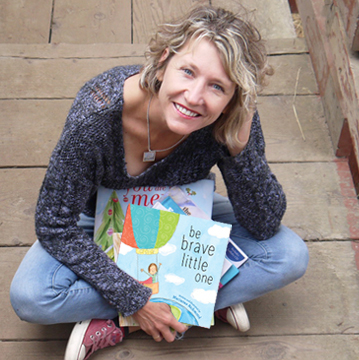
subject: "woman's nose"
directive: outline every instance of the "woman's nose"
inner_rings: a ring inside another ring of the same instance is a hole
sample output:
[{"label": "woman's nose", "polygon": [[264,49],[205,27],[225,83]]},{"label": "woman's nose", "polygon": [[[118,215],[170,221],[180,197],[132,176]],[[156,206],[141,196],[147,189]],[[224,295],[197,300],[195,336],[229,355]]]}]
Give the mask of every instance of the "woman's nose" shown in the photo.
[{"label": "woman's nose", "polygon": [[192,83],[190,87],[185,91],[185,98],[188,103],[188,104],[195,105],[201,105],[204,103],[205,99],[205,88],[203,84],[199,81],[198,82]]}]

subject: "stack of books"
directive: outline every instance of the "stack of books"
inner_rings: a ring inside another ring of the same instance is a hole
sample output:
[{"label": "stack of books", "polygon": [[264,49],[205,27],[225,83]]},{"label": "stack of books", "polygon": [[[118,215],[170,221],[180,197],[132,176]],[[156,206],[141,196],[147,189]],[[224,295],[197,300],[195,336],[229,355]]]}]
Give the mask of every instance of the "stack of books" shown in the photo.
[{"label": "stack of books", "polygon": [[[213,180],[201,180],[193,184],[171,187],[140,187],[124,190],[112,190],[101,187],[98,192],[95,222],[95,242],[116,262],[119,267],[144,285],[152,289],[151,302],[167,302],[177,320],[186,324],[208,328],[213,324],[213,313],[218,290],[238,275],[240,266],[247,260],[247,256],[230,238],[231,225],[211,220],[213,202],[214,184]],[[132,317],[120,317],[120,326],[132,326],[137,325]]]}]

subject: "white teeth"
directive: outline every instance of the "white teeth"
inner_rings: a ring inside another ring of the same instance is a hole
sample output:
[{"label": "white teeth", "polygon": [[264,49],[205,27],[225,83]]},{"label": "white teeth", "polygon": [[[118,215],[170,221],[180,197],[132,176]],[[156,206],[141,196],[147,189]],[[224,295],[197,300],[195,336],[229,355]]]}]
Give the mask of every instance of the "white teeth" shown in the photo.
[{"label": "white teeth", "polygon": [[200,115],[197,113],[195,113],[179,105],[180,104],[175,104],[175,105],[177,109],[178,110],[185,115],[188,116],[194,117]]}]

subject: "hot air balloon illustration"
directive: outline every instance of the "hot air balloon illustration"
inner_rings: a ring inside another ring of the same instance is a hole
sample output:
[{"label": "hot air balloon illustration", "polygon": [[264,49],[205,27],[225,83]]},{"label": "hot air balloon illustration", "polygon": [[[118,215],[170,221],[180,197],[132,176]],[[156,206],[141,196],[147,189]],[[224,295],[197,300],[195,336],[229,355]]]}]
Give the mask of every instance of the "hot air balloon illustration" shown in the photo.
[{"label": "hot air balloon illustration", "polygon": [[[140,279],[140,273],[147,273],[147,267],[149,278],[144,281],[140,281],[144,285],[152,289],[152,294],[157,294],[159,290],[158,272],[161,265],[158,259],[159,249],[167,244],[172,237],[176,229],[179,219],[179,214],[151,209],[141,206],[133,205],[129,205],[126,213],[125,224],[120,242],[136,249],[137,259],[137,279]],[[139,258],[148,256],[147,266],[143,268],[139,264]]]}]

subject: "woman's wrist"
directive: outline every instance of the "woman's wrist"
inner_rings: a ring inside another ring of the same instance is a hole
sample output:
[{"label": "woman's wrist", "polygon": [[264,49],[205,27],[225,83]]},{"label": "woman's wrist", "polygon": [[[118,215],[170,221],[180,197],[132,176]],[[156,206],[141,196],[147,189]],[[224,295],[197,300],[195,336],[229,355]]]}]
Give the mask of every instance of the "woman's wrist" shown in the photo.
[{"label": "woman's wrist", "polygon": [[228,149],[231,156],[237,156],[246,146],[249,140],[252,122],[252,121],[254,114],[254,110],[249,112],[238,133],[237,134],[237,141],[235,145],[231,147],[228,146]]}]

